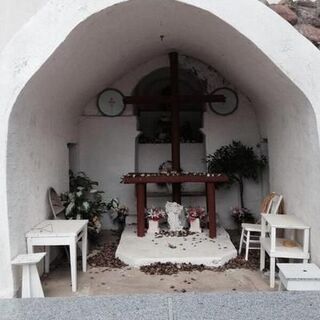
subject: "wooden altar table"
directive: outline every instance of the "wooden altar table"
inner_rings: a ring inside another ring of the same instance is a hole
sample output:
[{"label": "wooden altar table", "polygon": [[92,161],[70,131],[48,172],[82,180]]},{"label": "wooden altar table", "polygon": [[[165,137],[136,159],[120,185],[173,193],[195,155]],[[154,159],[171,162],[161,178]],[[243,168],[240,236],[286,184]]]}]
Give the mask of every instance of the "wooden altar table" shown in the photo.
[{"label": "wooden altar table", "polygon": [[123,177],[121,182],[125,184],[136,184],[137,208],[137,234],[139,237],[143,237],[145,233],[145,210],[147,206],[146,187],[148,183],[163,183],[170,184],[193,183],[204,183],[206,186],[206,197],[207,209],[209,220],[209,234],[210,238],[216,238],[216,216],[215,193],[215,184],[229,181],[226,175],[220,174],[198,173],[176,173],[172,174],[148,173],[129,173]]}]

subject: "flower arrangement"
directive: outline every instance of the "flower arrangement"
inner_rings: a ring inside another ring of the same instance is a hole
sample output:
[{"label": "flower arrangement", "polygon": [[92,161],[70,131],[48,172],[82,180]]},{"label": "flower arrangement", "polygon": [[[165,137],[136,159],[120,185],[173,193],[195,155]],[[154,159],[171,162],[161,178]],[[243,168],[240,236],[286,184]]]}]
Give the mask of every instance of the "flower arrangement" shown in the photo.
[{"label": "flower arrangement", "polygon": [[186,212],[189,222],[191,222],[199,218],[199,219],[203,218],[206,214],[206,212],[204,208],[200,207],[190,207],[186,209]]},{"label": "flower arrangement", "polygon": [[241,223],[248,222],[254,222],[254,218],[250,210],[244,207],[243,208],[239,207],[234,207],[232,208],[231,209],[231,214],[235,222],[240,225]]},{"label": "flower arrangement", "polygon": [[161,208],[150,208],[146,210],[146,217],[150,220],[154,221],[158,221],[166,216],[165,210]]},{"label": "flower arrangement", "polygon": [[107,205],[107,209],[110,214],[111,217],[113,222],[119,225],[119,229],[123,230],[125,223],[126,218],[129,212],[129,211],[128,207],[124,205],[120,205],[120,202],[118,198],[112,198],[108,204]]}]

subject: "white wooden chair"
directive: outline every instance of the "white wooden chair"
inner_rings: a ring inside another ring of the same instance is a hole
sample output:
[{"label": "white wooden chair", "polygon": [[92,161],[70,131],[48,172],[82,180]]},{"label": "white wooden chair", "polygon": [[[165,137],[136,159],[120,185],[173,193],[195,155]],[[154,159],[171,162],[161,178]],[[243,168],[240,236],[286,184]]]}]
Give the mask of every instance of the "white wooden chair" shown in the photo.
[{"label": "white wooden chair", "polygon": [[[239,248],[239,255],[241,254],[242,248],[245,243],[245,260],[248,260],[249,249],[256,250],[260,250],[261,224],[243,223],[241,224],[242,229]],[[282,200],[283,196],[278,194],[274,194],[268,205],[267,209],[265,213],[270,214],[277,214]]]},{"label": "white wooden chair", "polygon": [[49,203],[54,219],[64,219],[64,215],[60,216],[58,215],[64,212],[65,208],[59,196],[55,190],[53,189],[55,188],[50,187],[48,191],[48,197]]}]

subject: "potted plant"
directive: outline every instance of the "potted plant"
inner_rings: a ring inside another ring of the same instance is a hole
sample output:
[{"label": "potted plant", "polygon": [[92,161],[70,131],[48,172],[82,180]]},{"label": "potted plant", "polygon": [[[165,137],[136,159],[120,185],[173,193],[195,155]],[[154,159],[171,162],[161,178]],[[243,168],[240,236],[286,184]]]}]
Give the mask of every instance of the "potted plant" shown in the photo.
[{"label": "potted plant", "polygon": [[104,192],[97,189],[98,182],[91,180],[84,172],[80,172],[75,176],[71,170],[69,173],[69,185],[70,191],[62,194],[61,197],[65,207],[65,215],[66,219],[85,219],[89,220],[88,225],[88,234],[91,240],[96,240],[102,229],[101,217],[107,210],[107,204],[102,200],[102,195]]},{"label": "potted plant", "polygon": [[258,180],[260,170],[264,168],[267,164],[267,159],[263,156],[259,157],[254,151],[252,147],[245,146],[239,141],[233,141],[230,145],[223,146],[214,152],[214,153],[207,156],[208,171],[211,173],[223,173],[227,175],[229,179],[227,183],[229,186],[235,183],[238,185],[240,198],[240,207],[245,209],[244,200],[244,184],[245,180],[252,180],[257,182]]},{"label": "potted plant", "polygon": [[166,211],[161,208],[150,208],[146,210],[146,215],[149,223],[148,232],[148,233],[153,234],[159,232],[159,221],[160,219],[165,217],[166,213],[164,212]]},{"label": "potted plant", "polygon": [[108,212],[109,212],[113,222],[114,223],[118,225],[118,229],[121,233],[124,229],[127,215],[128,215],[129,211],[128,207],[124,205],[120,205],[119,199],[117,198],[112,198],[110,202],[107,205]]},{"label": "potted plant", "polygon": [[202,232],[200,225],[200,219],[202,219],[206,214],[206,212],[204,208],[198,207],[190,207],[186,209],[186,211],[189,223],[190,223],[190,227],[189,231],[191,232],[195,232],[200,233]]}]

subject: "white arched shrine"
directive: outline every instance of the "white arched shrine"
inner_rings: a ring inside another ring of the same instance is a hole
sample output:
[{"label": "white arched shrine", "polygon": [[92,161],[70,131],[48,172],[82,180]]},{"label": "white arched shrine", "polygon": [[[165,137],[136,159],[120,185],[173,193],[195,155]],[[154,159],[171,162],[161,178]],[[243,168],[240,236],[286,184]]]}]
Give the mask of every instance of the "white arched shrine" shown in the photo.
[{"label": "white arched shrine", "polygon": [[[268,138],[270,159],[270,184],[272,189],[284,194],[287,206],[287,212],[296,214],[311,226],[311,252],[314,260],[320,262],[319,235],[316,231],[320,223],[317,213],[320,175],[319,168],[319,127],[318,123],[320,92],[318,77],[320,73],[320,56],[318,50],[272,11],[256,0],[226,1],[213,0],[199,1],[190,0],[178,1],[116,1],[54,0],[49,2],[23,26],[2,51],[0,57],[1,80],[0,113],[1,124],[0,133],[0,198],[2,205],[0,216],[0,261],[0,296],[13,296],[18,286],[18,274],[11,268],[10,259],[25,250],[24,232],[47,216],[46,191],[49,184],[61,189],[67,185],[67,142],[77,141],[78,118],[85,104],[105,87],[138,65],[173,49],[197,58],[213,66],[248,95],[254,104],[262,134]],[[166,36],[161,42],[160,35]]]}]

